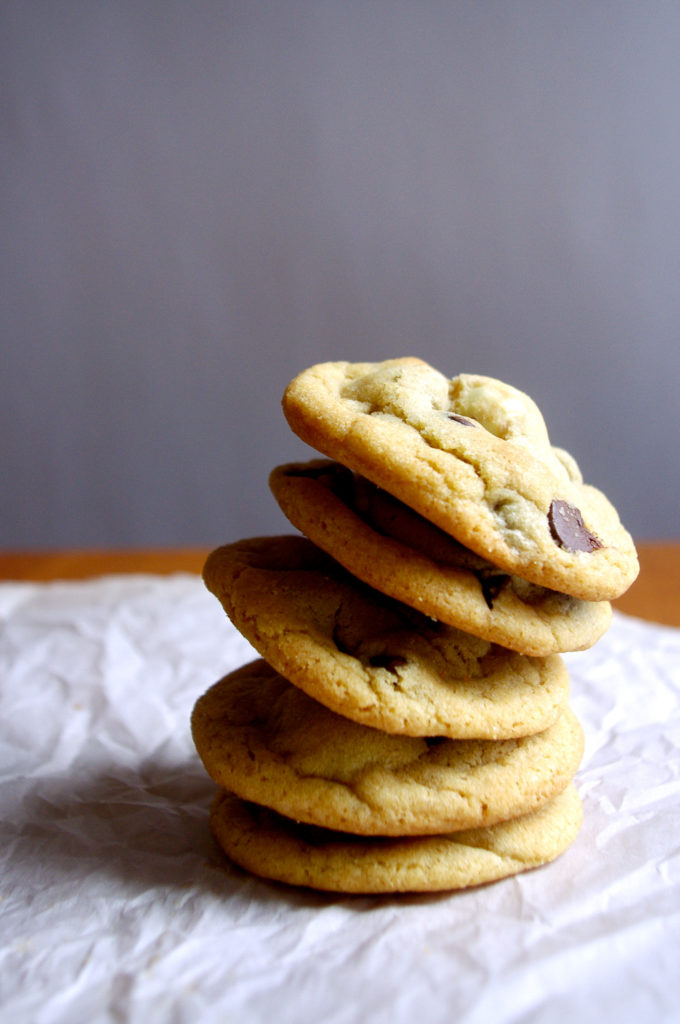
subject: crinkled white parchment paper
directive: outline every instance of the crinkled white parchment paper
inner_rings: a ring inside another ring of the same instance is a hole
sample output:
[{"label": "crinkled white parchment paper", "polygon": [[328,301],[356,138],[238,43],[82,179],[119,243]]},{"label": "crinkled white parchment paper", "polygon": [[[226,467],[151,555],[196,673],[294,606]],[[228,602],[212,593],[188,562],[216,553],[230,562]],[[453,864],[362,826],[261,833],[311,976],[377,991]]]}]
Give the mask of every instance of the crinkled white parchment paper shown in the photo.
[{"label": "crinkled white parchment paper", "polygon": [[2,827],[0,894],[0,1015],[3,1020],[36,1024],[119,1022],[323,1024],[528,1022],[679,1021],[680,1001],[680,632],[617,615],[608,634],[589,652],[566,656],[572,677],[572,703],[586,731],[587,747],[578,782],[585,804],[585,824],[575,844],[552,866],[458,895],[345,898],[305,892],[259,881],[228,865],[213,844],[206,820],[213,789],[194,753],[188,724],[194,700],[224,672],[255,656],[195,576],[170,577],[120,576],[78,583],[0,584],[0,800]]}]

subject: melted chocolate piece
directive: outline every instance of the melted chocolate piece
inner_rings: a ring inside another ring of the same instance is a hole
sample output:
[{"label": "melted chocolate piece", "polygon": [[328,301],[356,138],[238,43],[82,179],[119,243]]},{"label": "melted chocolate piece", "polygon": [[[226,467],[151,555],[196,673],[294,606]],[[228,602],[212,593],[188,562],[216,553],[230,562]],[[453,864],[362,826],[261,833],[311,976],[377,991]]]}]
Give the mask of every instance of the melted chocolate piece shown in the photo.
[{"label": "melted chocolate piece", "polygon": [[493,610],[493,602],[510,580],[509,574],[496,574],[487,576],[478,575],[479,580],[484,598],[488,608]]},{"label": "melted chocolate piece", "polygon": [[459,414],[453,413],[447,413],[447,417],[452,420],[462,425],[473,427],[480,426],[475,421]]},{"label": "melted chocolate piece", "polygon": [[394,671],[398,666],[407,664],[407,659],[399,654],[375,654],[369,658],[369,664],[375,669],[387,669],[387,671],[396,674]]},{"label": "melted chocolate piece", "polygon": [[369,664],[373,667],[378,667],[385,668],[394,674],[397,667],[406,664],[406,657],[395,655],[391,655],[387,653],[381,654],[377,654],[369,658]]},{"label": "melted chocolate piece", "polygon": [[332,633],[332,640],[339,652],[354,657],[356,656],[355,652],[350,648],[341,635],[341,630],[337,622],[334,626]]},{"label": "melted chocolate piece", "polygon": [[600,540],[588,530],[583,521],[582,515],[579,509],[562,499],[554,499],[551,503],[548,514],[548,520],[552,537],[559,546],[570,551],[592,552],[604,546]]}]

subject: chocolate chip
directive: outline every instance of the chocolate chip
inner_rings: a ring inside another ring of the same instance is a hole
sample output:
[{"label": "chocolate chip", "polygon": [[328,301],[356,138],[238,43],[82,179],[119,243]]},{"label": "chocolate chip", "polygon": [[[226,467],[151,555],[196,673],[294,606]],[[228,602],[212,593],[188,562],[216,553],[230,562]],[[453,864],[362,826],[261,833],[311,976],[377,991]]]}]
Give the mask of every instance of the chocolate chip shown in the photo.
[{"label": "chocolate chip", "polygon": [[406,664],[406,658],[398,655],[391,655],[386,653],[382,653],[369,657],[369,664],[373,667],[384,668],[396,675],[396,668]]},{"label": "chocolate chip", "polygon": [[478,575],[479,580],[484,598],[487,605],[490,610],[493,608],[493,603],[503,589],[510,580],[510,576],[506,574],[487,575],[486,576]]},{"label": "chocolate chip", "polygon": [[447,417],[452,420],[462,425],[473,427],[480,425],[473,420],[461,415],[454,413],[447,413]]},{"label": "chocolate chip", "polygon": [[355,656],[355,653],[344,640],[341,634],[341,627],[336,623],[333,628],[332,637],[333,642],[340,653],[346,654],[351,656]]},{"label": "chocolate chip", "polygon": [[446,742],[447,738],[442,736],[433,736],[431,737],[425,737],[425,742],[428,747],[435,747],[440,745]]},{"label": "chocolate chip", "polygon": [[588,530],[583,521],[582,515],[579,509],[562,499],[554,499],[551,503],[548,515],[548,520],[552,537],[558,545],[567,550],[575,551],[591,552],[605,546],[598,538]]}]

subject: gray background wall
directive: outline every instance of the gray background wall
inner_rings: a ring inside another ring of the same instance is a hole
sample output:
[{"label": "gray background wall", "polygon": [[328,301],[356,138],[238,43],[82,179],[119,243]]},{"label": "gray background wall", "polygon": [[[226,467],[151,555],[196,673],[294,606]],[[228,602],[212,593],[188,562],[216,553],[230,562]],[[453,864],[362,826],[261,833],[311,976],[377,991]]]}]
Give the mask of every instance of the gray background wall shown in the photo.
[{"label": "gray background wall", "polygon": [[532,394],[544,411],[554,441],[575,453],[588,480],[606,490],[637,537],[678,537],[678,438],[680,211],[680,5],[664,2],[270,2],[32,2],[0,3],[2,296],[0,388],[1,547],[210,544],[286,527],[266,486],[270,467],[308,452],[288,431],[278,405],[287,380],[316,361],[418,354],[449,375],[475,371],[503,378]]}]

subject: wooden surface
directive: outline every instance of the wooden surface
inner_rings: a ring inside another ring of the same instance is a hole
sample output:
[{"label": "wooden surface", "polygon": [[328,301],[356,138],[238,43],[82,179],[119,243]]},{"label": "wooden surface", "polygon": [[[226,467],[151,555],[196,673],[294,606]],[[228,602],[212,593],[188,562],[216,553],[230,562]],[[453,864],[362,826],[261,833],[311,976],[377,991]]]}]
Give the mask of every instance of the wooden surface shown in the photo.
[{"label": "wooden surface", "polygon": [[62,579],[81,579],[119,573],[150,573],[164,575],[175,572],[200,573],[209,549],[157,550],[101,550],[26,552],[0,552],[0,579],[43,581]]},{"label": "wooden surface", "polygon": [[[176,572],[200,573],[204,561],[208,551],[203,549],[184,549],[180,550],[28,552],[0,552],[0,579],[43,581],[59,579],[81,579],[113,573],[126,573],[135,572],[165,574]],[[640,575],[628,592],[615,602],[615,607],[624,612],[649,620],[680,627],[680,542],[638,542],[641,570]]]}]

